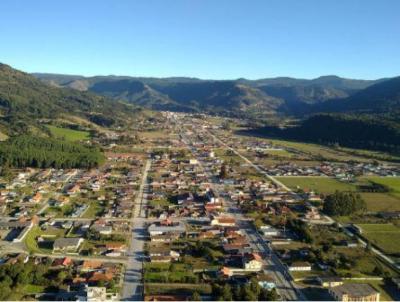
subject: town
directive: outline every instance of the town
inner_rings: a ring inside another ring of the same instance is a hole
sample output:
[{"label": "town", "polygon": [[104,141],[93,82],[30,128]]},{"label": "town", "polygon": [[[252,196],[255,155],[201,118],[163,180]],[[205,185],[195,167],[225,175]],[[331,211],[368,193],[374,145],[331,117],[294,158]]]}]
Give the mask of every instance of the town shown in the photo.
[{"label": "town", "polygon": [[[1,179],[0,198],[0,274],[17,276],[18,286],[11,299],[96,301],[109,300],[181,301],[244,300],[249,301],[300,300],[377,301],[399,300],[400,294],[400,163],[384,154],[344,148],[276,140],[244,134],[245,122],[238,119],[167,111],[155,113],[130,133],[117,129],[90,138],[105,150],[105,163],[93,169],[74,169],[36,168],[14,169]],[[0,299],[11,296],[7,284],[1,284]],[[342,200],[355,201],[352,208],[340,208]]]}]

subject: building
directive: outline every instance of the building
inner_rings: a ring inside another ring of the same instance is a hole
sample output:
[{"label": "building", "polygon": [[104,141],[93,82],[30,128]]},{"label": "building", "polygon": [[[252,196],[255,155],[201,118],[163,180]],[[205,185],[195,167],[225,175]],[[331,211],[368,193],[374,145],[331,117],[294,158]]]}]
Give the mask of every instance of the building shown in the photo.
[{"label": "building", "polygon": [[77,253],[79,249],[79,248],[84,241],[84,239],[82,238],[59,238],[54,241],[53,248],[53,253]]},{"label": "building", "polygon": [[307,262],[294,262],[288,267],[289,271],[311,271],[312,269],[311,264]]},{"label": "building", "polygon": [[231,227],[236,225],[236,222],[234,218],[233,217],[225,216],[220,216],[212,219],[211,224],[212,226],[216,226]]},{"label": "building", "polygon": [[261,271],[263,268],[263,263],[262,259],[260,255],[256,253],[250,253],[252,254],[248,254],[243,257],[243,268],[247,271]]},{"label": "building", "polygon": [[151,237],[157,236],[160,235],[175,235],[179,236],[185,234],[186,230],[186,225],[182,222],[173,222],[169,223],[157,222],[159,223],[155,223],[151,224],[148,228],[148,231]]},{"label": "building", "polygon": [[333,277],[322,277],[322,276],[317,278],[318,283],[323,287],[327,288],[332,287],[339,286],[343,284],[343,280],[339,277],[331,276]]},{"label": "building", "polygon": [[380,293],[374,289],[371,285],[367,284],[359,283],[348,283],[335,287],[329,288],[329,292],[333,299],[337,301],[349,302],[353,301],[370,302],[379,302],[380,298]]}]

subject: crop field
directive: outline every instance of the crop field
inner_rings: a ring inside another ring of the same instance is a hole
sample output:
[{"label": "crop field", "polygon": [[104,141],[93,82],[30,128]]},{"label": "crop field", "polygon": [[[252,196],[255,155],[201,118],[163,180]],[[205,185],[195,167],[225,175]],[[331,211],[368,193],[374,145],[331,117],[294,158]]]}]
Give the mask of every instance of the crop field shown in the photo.
[{"label": "crop field", "polygon": [[89,132],[85,131],[75,130],[66,128],[62,128],[50,125],[47,125],[47,127],[50,131],[52,135],[58,138],[62,138],[68,141],[77,141],[89,139]]},{"label": "crop field", "polygon": [[363,231],[363,236],[382,249],[385,253],[390,254],[400,253],[400,228],[392,224],[388,223],[389,224],[357,224]]},{"label": "crop field", "polygon": [[356,191],[356,186],[352,184],[348,183],[341,182],[335,179],[327,177],[317,177],[309,176],[311,177],[303,176],[305,177],[299,176],[299,177],[295,176],[291,177],[275,177],[280,181],[289,187],[293,189],[301,188],[302,189],[313,190],[318,193],[322,193],[326,194],[328,193],[332,193],[337,190],[342,191]]}]

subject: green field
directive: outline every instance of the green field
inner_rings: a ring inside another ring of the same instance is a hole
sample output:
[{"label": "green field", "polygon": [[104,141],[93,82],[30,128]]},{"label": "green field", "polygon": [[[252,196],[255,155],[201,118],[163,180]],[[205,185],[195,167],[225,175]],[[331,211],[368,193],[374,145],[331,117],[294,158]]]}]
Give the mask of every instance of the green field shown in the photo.
[{"label": "green field", "polygon": [[89,137],[89,132],[70,129],[66,128],[62,128],[51,125],[47,125],[47,127],[50,131],[53,136],[58,138],[62,138],[66,140],[67,141],[74,141],[87,140]]},{"label": "green field", "polygon": [[389,188],[391,196],[392,195],[400,198],[400,177],[368,177],[366,178],[362,178],[376,183],[381,184]]},{"label": "green field", "polygon": [[384,193],[360,193],[360,194],[365,201],[367,205],[367,210],[371,212],[392,211],[400,211],[400,199],[390,194]]},{"label": "green field", "polygon": [[385,253],[389,254],[400,253],[400,228],[392,224],[388,223],[389,224],[357,224],[363,231],[362,235],[383,250]]},{"label": "green field", "polygon": [[356,186],[352,184],[348,183],[341,182],[335,179],[327,177],[306,177],[308,176],[303,177],[299,176],[300,177],[275,177],[280,181],[289,187],[293,189],[301,188],[302,189],[312,190],[318,193],[322,193],[326,194],[328,193],[332,193],[337,190],[342,191],[356,191]]}]

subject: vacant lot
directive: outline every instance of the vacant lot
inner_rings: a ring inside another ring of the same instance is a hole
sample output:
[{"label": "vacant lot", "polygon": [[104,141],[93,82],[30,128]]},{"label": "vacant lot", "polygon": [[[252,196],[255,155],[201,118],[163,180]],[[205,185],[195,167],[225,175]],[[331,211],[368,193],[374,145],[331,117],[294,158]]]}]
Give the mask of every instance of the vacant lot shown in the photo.
[{"label": "vacant lot", "polygon": [[389,224],[357,224],[363,231],[363,236],[382,249],[385,253],[389,254],[400,253],[400,228],[392,224],[388,223]]},{"label": "vacant lot", "polygon": [[337,190],[342,191],[356,191],[356,186],[352,184],[341,182],[335,179],[327,177],[277,177],[277,179],[289,187],[293,189],[302,188],[300,189],[314,190],[315,192],[327,194],[327,193],[331,193]]},{"label": "vacant lot", "polygon": [[47,126],[53,136],[58,138],[62,138],[68,141],[74,141],[85,140],[89,138],[89,132],[70,129],[66,128],[62,128],[50,125]]}]

